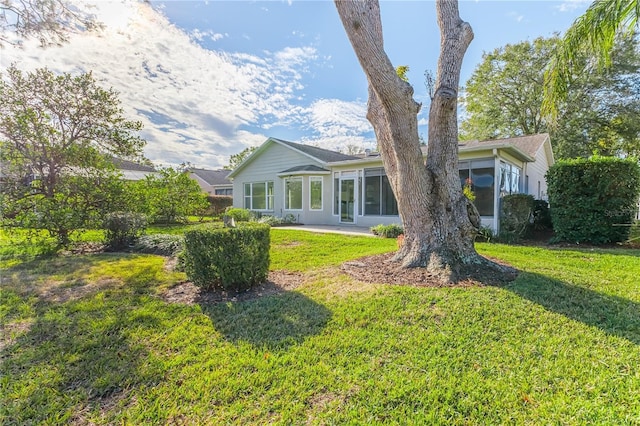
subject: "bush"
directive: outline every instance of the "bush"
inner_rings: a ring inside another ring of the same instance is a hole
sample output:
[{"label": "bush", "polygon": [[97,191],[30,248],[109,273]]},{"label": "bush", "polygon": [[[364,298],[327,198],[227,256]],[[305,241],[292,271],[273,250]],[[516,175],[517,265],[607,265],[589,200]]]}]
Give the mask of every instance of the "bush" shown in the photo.
[{"label": "bush", "polygon": [[199,227],[185,232],[185,245],[184,258],[185,270],[189,279],[196,285],[206,289],[211,289],[216,287],[226,290],[242,291],[262,282],[267,278],[269,265],[270,226],[266,224],[253,223],[240,223],[236,228],[204,227]]},{"label": "bush", "polygon": [[550,168],[546,175],[552,221],[557,240],[578,243],[588,242],[594,244],[600,244],[625,241],[628,237],[633,220],[640,191],[640,167],[636,160],[607,157],[593,157],[589,159],[580,159],[559,161]]},{"label": "bush", "polygon": [[251,218],[251,212],[247,209],[230,207],[225,210],[224,215],[233,218],[237,222],[248,222]]},{"label": "bush", "polygon": [[534,200],[533,209],[533,229],[538,230],[552,229],[552,224],[551,215],[548,202],[544,200]]},{"label": "bush", "polygon": [[533,214],[534,200],[533,196],[526,194],[512,194],[504,196],[501,200],[500,219],[500,239],[510,242],[516,242],[527,235],[531,227],[533,219]]},{"label": "bush", "polygon": [[139,213],[127,212],[115,212],[107,214],[104,220],[103,227],[105,231],[105,242],[108,248],[115,250],[127,247],[135,242],[144,232],[147,224],[145,215]]},{"label": "bush", "polygon": [[476,235],[476,241],[491,243],[494,239],[494,233],[492,228],[484,226],[481,226],[478,230],[478,231]]},{"label": "bush", "polygon": [[217,216],[225,212],[225,210],[231,207],[233,203],[233,196],[213,195],[208,195],[207,199],[209,203],[209,206],[206,213],[211,216]]},{"label": "bush", "polygon": [[385,238],[396,238],[404,232],[402,226],[397,224],[393,224],[387,225],[380,224],[370,228],[371,232],[375,235]]},{"label": "bush", "polygon": [[136,251],[143,253],[156,254],[166,256],[178,256],[184,249],[184,235],[162,234],[154,234],[152,235],[145,235],[139,238],[133,248]]},{"label": "bush", "polygon": [[262,215],[257,221],[257,222],[267,224],[271,226],[276,226],[285,223],[283,218],[278,217],[270,215]]}]

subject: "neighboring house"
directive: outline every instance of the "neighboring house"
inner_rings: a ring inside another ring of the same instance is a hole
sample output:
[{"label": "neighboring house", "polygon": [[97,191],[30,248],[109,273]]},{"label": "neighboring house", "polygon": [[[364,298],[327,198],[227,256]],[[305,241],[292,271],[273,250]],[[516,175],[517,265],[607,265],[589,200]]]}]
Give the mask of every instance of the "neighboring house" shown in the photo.
[{"label": "neighboring house", "polygon": [[199,184],[203,191],[211,195],[222,195],[231,196],[233,193],[233,184],[227,177],[231,171],[229,170],[217,170],[197,169],[193,168],[189,170],[190,172],[190,177],[196,181]]},{"label": "neighboring house", "polygon": [[113,162],[116,167],[122,173],[125,180],[132,181],[136,181],[145,179],[149,175],[156,175],[157,172],[153,166],[141,164],[126,160],[115,158],[113,158]]},{"label": "neighboring house", "polygon": [[[269,138],[234,170],[227,177],[233,181],[233,205],[276,216],[293,215],[299,223],[322,225],[350,224],[367,227],[379,224],[399,223],[397,204],[378,153],[369,153],[357,156],[348,155],[307,145]],[[500,140],[465,142],[459,146],[459,170],[461,185],[470,178],[476,198],[475,204],[482,218],[482,224],[497,231],[500,196],[512,193],[528,193],[539,199],[546,199],[548,189],[543,175],[554,162],[548,133]]]}]

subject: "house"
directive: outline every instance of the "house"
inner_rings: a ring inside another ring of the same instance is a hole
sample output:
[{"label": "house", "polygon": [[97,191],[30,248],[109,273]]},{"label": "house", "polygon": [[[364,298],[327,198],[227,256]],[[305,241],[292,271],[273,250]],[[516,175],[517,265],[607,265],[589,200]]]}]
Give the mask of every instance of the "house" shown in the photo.
[{"label": "house", "polygon": [[[355,156],[274,138],[269,138],[227,176],[233,183],[233,205],[275,216],[293,215],[299,223],[314,225],[342,225],[349,224],[368,227],[380,224],[400,223],[397,205],[378,152]],[[475,203],[481,216],[483,225],[497,231],[499,222],[498,216],[500,196],[513,193],[528,193],[539,199],[546,199],[547,189],[544,175],[554,161],[548,133],[507,139],[467,142],[459,144],[459,173],[462,186],[469,178],[476,197]]]},{"label": "house", "polygon": [[152,165],[142,164],[118,158],[113,158],[112,161],[115,166],[122,174],[124,179],[128,181],[136,181],[145,179],[148,175],[155,175],[158,173]]},{"label": "house", "polygon": [[189,169],[190,177],[196,181],[199,184],[203,191],[211,195],[222,195],[231,196],[233,192],[233,186],[231,181],[227,177],[231,171],[229,170],[212,170],[191,168]]}]

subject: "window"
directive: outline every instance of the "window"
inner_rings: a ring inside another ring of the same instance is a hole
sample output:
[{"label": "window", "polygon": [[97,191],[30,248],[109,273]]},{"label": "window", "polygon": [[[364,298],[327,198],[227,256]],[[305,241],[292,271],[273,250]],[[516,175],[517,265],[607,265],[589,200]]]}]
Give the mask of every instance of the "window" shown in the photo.
[{"label": "window", "polygon": [[467,182],[471,182],[471,188],[476,197],[474,204],[481,216],[493,216],[494,212],[494,202],[495,172],[493,159],[479,160],[459,162],[459,175],[462,187]]},{"label": "window", "polygon": [[232,189],[230,188],[219,188],[214,190],[214,195],[220,195],[231,196],[232,194]]},{"label": "window", "polygon": [[244,183],[244,208],[251,210],[273,210],[273,181],[264,182]]},{"label": "window", "polygon": [[511,164],[504,162],[500,162],[500,194],[501,196],[520,192],[520,181],[521,169],[518,167]]},{"label": "window", "polygon": [[294,177],[285,179],[285,201],[284,206],[285,210],[302,210],[302,177]]},{"label": "window", "polygon": [[397,202],[392,191],[388,178],[385,173],[383,168],[364,169],[364,186],[363,190],[364,210],[364,215],[398,215],[398,211]]},{"label": "window", "polygon": [[323,188],[323,181],[322,177],[313,177],[313,176],[309,178],[309,186],[310,202],[309,206],[310,210],[322,210],[323,208],[322,196]]}]

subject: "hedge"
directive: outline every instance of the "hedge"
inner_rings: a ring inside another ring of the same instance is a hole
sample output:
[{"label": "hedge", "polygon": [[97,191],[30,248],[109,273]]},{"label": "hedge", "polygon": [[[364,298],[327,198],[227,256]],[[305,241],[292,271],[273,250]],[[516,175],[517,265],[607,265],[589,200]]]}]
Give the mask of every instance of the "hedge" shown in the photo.
[{"label": "hedge", "polygon": [[107,214],[103,222],[104,236],[105,242],[108,248],[114,250],[125,248],[133,244],[145,231],[147,223],[145,214],[130,212],[113,212]]},{"label": "hedge", "polygon": [[640,194],[640,167],[636,159],[624,159],[609,157],[593,157],[589,159],[562,160],[555,163],[549,170],[546,176],[548,187],[550,209],[553,226],[558,241],[599,244],[625,241],[628,237],[637,207],[638,198]]},{"label": "hedge", "polygon": [[500,238],[510,242],[515,242],[526,236],[531,228],[532,224],[534,203],[534,196],[526,194],[512,194],[503,196],[501,200],[500,221]]},{"label": "hedge", "polygon": [[270,226],[266,224],[256,223],[239,223],[237,227],[227,228],[208,226],[194,228],[185,232],[185,241],[184,262],[186,275],[194,284],[206,289],[220,288],[226,290],[243,291],[266,280],[269,268]]}]

